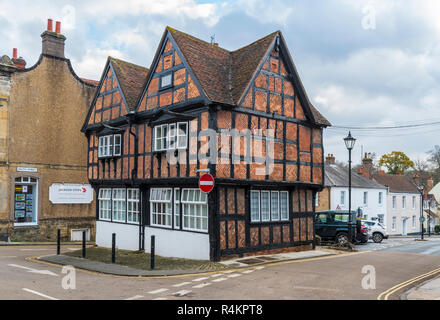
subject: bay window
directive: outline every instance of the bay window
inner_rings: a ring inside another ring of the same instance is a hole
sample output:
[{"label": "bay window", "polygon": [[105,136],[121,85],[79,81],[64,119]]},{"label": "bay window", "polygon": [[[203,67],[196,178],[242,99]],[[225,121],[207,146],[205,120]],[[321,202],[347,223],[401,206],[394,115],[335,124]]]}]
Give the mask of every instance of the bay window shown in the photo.
[{"label": "bay window", "polygon": [[98,144],[98,157],[103,157],[120,156],[121,154],[121,134],[117,134],[115,135],[108,135],[99,137]]},{"label": "bay window", "polygon": [[177,123],[166,124],[155,126],[154,129],[154,151],[162,151],[178,149],[187,149],[188,131],[188,122],[179,122]]}]

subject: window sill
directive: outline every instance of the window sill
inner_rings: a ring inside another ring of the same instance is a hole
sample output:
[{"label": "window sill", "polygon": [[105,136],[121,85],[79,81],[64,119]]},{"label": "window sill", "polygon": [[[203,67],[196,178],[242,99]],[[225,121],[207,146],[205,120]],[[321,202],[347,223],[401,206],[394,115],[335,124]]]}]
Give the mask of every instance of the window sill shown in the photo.
[{"label": "window sill", "polygon": [[38,227],[38,223],[14,223],[14,227],[30,227],[35,226],[33,227]]}]

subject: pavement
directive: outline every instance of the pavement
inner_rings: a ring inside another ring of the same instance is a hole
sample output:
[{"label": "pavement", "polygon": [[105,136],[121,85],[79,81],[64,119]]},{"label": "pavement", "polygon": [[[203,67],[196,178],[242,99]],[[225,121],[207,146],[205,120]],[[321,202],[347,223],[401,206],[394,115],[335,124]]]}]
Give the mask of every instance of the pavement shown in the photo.
[{"label": "pavement", "polygon": [[434,278],[436,279],[429,280],[413,288],[401,296],[401,300],[440,300],[440,277]]},{"label": "pavement", "polygon": [[[183,275],[203,273],[209,272],[212,270],[142,270],[116,264],[111,264],[74,257],[63,255],[49,255],[26,259],[33,262],[41,261],[59,265],[69,265],[74,267],[80,269],[106,274],[121,276],[148,277]],[[315,250],[311,251],[294,252],[279,254],[262,255],[228,260],[220,262],[223,264],[235,269],[245,268],[252,266],[259,266],[276,262],[288,261],[313,258],[327,256],[336,254],[338,252],[331,250]]]}]

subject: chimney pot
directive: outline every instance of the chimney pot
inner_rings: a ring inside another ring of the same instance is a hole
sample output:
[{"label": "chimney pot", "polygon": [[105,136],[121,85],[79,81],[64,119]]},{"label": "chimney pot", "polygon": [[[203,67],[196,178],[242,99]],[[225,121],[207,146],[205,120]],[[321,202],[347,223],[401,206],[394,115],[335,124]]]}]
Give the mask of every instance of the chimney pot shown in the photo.
[{"label": "chimney pot", "polygon": [[13,59],[17,59],[17,48],[13,48]]},{"label": "chimney pot", "polygon": [[61,23],[62,22],[58,21],[56,23],[56,33],[59,34],[61,33]]},{"label": "chimney pot", "polygon": [[53,29],[53,21],[52,19],[48,19],[47,27],[47,31],[52,31]]},{"label": "chimney pot", "polygon": [[335,156],[334,158],[333,154],[329,154],[326,158],[326,164],[335,164]]}]

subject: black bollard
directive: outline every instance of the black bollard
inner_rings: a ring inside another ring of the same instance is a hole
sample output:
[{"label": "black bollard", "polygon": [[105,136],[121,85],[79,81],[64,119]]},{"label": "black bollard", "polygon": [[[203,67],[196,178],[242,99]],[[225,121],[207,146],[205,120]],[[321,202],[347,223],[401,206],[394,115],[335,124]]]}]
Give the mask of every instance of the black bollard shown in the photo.
[{"label": "black bollard", "polygon": [[61,244],[60,241],[61,233],[59,228],[57,231],[57,255],[60,255],[60,248]]},{"label": "black bollard", "polygon": [[115,263],[115,253],[116,237],[116,233],[112,233],[112,257],[111,259],[112,263]]},{"label": "black bollard", "polygon": [[154,270],[155,264],[155,237],[153,234],[151,237],[151,243],[150,260],[150,269],[153,270]]},{"label": "black bollard", "polygon": [[82,240],[82,258],[86,258],[86,231],[83,231],[82,238],[83,242]]}]

